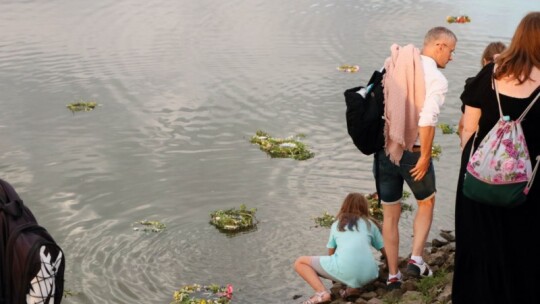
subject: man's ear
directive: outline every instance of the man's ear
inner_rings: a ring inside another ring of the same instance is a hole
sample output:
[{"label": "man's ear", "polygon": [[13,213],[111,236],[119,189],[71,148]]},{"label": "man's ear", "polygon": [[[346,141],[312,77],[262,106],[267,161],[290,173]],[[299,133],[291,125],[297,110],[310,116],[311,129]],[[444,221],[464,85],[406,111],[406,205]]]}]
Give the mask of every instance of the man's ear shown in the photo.
[{"label": "man's ear", "polygon": [[441,53],[443,52],[443,48],[445,47],[443,43],[439,43],[436,45],[437,49],[437,53]]}]

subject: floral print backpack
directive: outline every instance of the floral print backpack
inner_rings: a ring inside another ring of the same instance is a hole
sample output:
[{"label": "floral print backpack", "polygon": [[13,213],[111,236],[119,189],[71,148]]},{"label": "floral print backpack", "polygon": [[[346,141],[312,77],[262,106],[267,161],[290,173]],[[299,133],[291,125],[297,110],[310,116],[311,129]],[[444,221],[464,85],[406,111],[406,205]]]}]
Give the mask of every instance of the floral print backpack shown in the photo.
[{"label": "floral print backpack", "polygon": [[535,174],[538,168],[540,156],[536,157],[537,161],[533,171],[531,162],[521,124],[522,120],[540,96],[540,92],[523,112],[517,120],[513,121],[503,114],[498,89],[495,81],[493,81],[499,109],[500,119],[484,138],[474,153],[473,152],[475,137],[473,141],[473,145],[465,176],[463,188],[463,195],[478,202],[497,206],[508,207],[518,206],[525,201],[529,190],[532,186]]}]

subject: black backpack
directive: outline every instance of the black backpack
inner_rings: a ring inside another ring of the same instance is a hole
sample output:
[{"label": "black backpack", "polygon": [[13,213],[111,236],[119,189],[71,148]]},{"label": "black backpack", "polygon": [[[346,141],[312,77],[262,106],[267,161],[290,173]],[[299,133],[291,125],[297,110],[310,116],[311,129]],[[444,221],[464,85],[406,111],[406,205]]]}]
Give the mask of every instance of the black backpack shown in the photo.
[{"label": "black backpack", "polygon": [[45,228],[39,226],[33,214],[24,204],[12,186],[7,182],[0,179],[0,267],[0,304],[21,304],[32,303],[55,304],[61,303],[63,294],[65,259],[63,252]]},{"label": "black backpack", "polygon": [[[375,71],[372,75],[367,88],[361,86],[349,89],[344,92],[346,104],[346,120],[348,133],[356,147],[365,155],[370,155],[380,150],[384,147],[384,98],[382,80],[385,70],[380,71]],[[364,96],[357,92],[362,89],[366,89]]]}]

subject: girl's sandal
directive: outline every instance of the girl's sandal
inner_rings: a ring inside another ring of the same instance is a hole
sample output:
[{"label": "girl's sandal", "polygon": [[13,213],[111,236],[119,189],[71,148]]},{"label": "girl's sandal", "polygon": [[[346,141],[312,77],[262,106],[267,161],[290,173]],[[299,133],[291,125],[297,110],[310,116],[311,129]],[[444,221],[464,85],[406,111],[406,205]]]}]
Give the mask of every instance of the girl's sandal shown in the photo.
[{"label": "girl's sandal", "polygon": [[[322,292],[318,292],[313,296],[309,299],[301,303],[304,304],[327,304],[331,303],[331,294],[326,291],[320,291]],[[327,298],[327,300],[324,300],[324,298]]]}]

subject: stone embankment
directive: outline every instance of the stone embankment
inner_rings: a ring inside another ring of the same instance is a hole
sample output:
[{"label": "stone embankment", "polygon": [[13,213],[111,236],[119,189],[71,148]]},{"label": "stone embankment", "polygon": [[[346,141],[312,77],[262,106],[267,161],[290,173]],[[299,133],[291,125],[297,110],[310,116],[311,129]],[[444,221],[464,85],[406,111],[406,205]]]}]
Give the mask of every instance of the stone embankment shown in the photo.
[{"label": "stone embankment", "polygon": [[407,262],[407,258],[401,258],[399,268],[405,277],[401,289],[386,291],[386,280],[388,272],[385,264],[380,267],[379,279],[361,288],[360,296],[351,296],[346,299],[340,298],[339,291],[343,286],[339,283],[334,284],[331,289],[332,295],[332,304],[343,304],[347,303],[368,304],[391,304],[395,303],[406,304],[451,304],[451,285],[454,267],[455,243],[455,239],[453,235],[450,231],[440,231],[441,238],[435,238],[429,243],[424,256],[426,261],[431,267],[434,273],[433,277],[421,279],[407,278],[405,272]]}]

